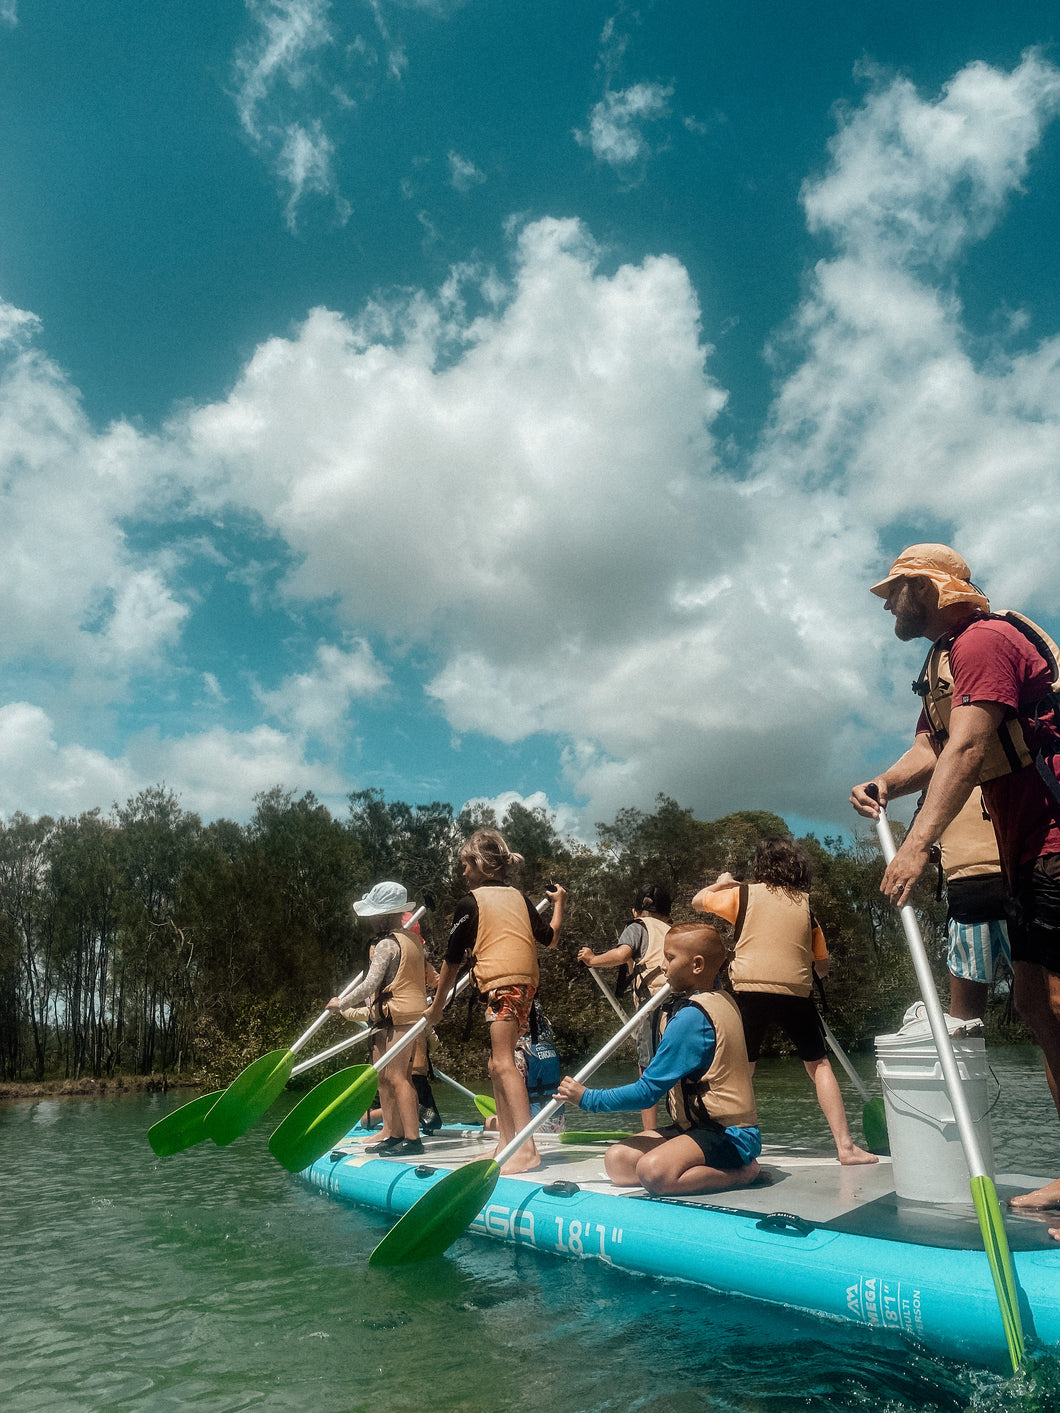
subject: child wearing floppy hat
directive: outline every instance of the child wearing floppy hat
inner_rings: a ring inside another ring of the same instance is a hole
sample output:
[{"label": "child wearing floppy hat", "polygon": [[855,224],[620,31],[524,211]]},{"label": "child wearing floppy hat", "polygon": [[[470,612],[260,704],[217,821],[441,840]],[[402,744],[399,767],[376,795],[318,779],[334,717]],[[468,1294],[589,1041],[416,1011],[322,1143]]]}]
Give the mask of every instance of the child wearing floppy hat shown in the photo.
[{"label": "child wearing floppy hat", "polygon": [[[378,939],[371,948],[369,969],[361,982],[345,998],[332,997],[327,1009],[348,1015],[361,1001],[369,1000],[369,1018],[378,1026],[373,1043],[373,1061],[377,1061],[421,1017],[426,1006],[426,964],[422,937],[403,927],[403,918],[411,908],[404,885],[393,882],[379,883],[352,905],[356,915],[365,920]],[[410,1046],[379,1072],[379,1096],[384,1125],[379,1139],[366,1146],[365,1150],[404,1158],[424,1152],[419,1135],[419,1100],[410,1075],[415,1050]]]}]

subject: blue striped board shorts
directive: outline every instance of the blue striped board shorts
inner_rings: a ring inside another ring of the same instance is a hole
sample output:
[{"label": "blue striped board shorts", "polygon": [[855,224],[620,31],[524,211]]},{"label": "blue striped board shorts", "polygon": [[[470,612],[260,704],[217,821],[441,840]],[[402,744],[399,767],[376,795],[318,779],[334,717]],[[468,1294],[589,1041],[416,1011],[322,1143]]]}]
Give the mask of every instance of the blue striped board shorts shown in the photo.
[{"label": "blue striped board shorts", "polygon": [[1003,957],[1011,968],[1011,951],[1007,924],[1003,919],[979,923],[961,923],[950,917],[948,924],[948,969],[955,977],[990,984],[999,961]]}]

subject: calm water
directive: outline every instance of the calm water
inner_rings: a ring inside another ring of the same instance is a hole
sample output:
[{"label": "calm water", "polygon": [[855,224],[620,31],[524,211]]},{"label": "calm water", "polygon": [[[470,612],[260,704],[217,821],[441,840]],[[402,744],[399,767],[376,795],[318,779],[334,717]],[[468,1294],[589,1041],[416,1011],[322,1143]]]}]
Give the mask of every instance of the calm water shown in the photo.
[{"label": "calm water", "polygon": [[[0,1406],[5,1410],[281,1410],[545,1410],[549,1413],[835,1410],[1056,1410],[1060,1405],[1060,1360],[1044,1355],[1039,1373],[1053,1393],[1036,1394],[984,1371],[923,1355],[908,1346],[750,1304],[468,1238],[430,1266],[370,1272],[366,1259],[385,1228],[381,1217],[331,1201],[279,1169],[264,1146],[276,1114],[226,1151],[205,1145],[167,1160],[156,1160],[143,1136],[150,1125],[187,1095],[90,1101],[52,1100],[0,1106]],[[1060,1172],[1060,1132],[1033,1052],[993,1051],[1004,1091],[992,1119],[1001,1166]],[[763,1129],[769,1138],[824,1142],[827,1137],[800,1065],[766,1062],[759,1071]],[[471,1114],[445,1102],[447,1118]]]}]

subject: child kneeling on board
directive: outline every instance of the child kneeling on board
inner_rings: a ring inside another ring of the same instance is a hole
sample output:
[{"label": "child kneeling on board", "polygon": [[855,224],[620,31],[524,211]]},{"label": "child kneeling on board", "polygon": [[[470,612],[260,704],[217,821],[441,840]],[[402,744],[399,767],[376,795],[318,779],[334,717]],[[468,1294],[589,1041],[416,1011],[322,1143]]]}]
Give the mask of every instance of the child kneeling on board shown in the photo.
[{"label": "child kneeling on board", "polygon": [[730,995],[715,989],[717,974],[726,959],[726,947],[714,926],[681,923],[668,931],[664,944],[664,962],[672,993],[662,1005],[663,1027],[656,1053],[638,1081],[615,1089],[587,1089],[569,1076],[561,1080],[556,1097],[590,1112],[637,1111],[653,1105],[665,1094],[672,1124],[663,1129],[636,1134],[608,1149],[604,1163],[610,1180],[618,1186],[642,1186],[657,1195],[686,1195],[748,1186],[763,1176],[757,1160],[762,1146],[740,1014]]}]

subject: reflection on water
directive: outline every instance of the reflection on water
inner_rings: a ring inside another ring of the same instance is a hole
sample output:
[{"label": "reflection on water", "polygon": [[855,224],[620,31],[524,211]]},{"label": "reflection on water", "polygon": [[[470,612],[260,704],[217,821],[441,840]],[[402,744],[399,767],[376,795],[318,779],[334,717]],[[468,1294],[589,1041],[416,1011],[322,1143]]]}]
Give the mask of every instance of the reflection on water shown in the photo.
[{"label": "reflection on water", "polygon": [[[381,1217],[327,1199],[280,1170],[264,1147],[275,1116],[227,1150],[205,1146],[159,1161],[146,1144],[146,1129],[182,1096],[22,1103],[0,1108],[0,1245],[5,1279],[0,1284],[0,1382],[4,1410],[243,1410],[527,1410],[566,1413],[786,1410],[1010,1410],[1060,1407],[1059,1363],[1047,1354],[1035,1376],[1051,1393],[925,1354],[889,1338],[608,1270],[469,1239],[429,1267],[369,1271],[366,1259],[384,1229]],[[1060,1134],[1033,1051],[992,1051],[1003,1094],[991,1118],[1001,1167],[1060,1173]],[[758,1085],[766,1140],[828,1143],[828,1135],[799,1062],[762,1062]],[[457,1104],[446,1116],[472,1120]]]}]

